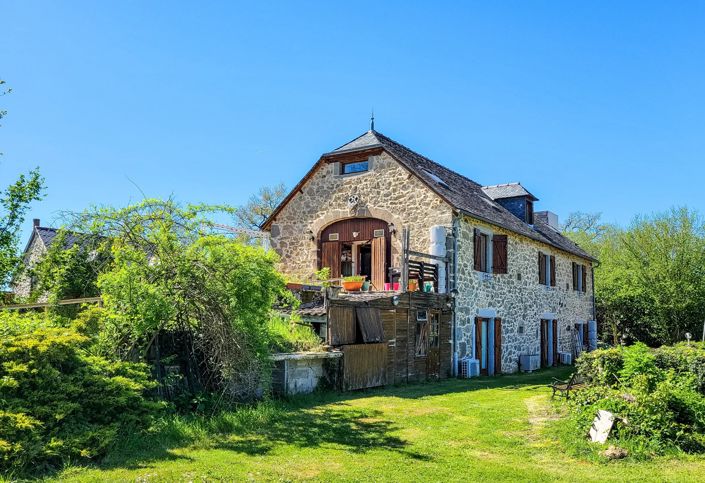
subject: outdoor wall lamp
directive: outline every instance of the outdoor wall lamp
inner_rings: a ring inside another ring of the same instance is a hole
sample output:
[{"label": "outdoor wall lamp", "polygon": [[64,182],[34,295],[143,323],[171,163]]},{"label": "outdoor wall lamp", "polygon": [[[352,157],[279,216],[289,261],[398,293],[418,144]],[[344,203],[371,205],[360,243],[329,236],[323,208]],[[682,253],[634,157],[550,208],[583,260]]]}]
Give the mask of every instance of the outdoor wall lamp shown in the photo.
[{"label": "outdoor wall lamp", "polygon": [[307,233],[307,235],[310,241],[314,241],[315,240],[315,236],[313,232],[310,230],[308,230]]},{"label": "outdoor wall lamp", "polygon": [[394,223],[389,223],[388,227],[390,234],[394,235],[396,232],[397,231],[395,226]]}]

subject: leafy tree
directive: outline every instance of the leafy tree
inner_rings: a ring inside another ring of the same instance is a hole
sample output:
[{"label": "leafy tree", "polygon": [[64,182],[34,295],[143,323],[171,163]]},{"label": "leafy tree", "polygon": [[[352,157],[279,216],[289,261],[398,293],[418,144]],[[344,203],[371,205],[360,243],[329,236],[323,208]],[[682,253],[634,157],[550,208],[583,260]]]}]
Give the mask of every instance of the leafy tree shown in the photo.
[{"label": "leafy tree", "polygon": [[[19,233],[27,212],[32,202],[42,199],[44,186],[44,181],[37,168],[26,174],[23,174],[12,184],[0,192],[0,288],[5,286],[21,266],[21,258],[18,253]],[[11,89],[1,88],[6,83],[0,78],[0,96],[10,93]],[[6,114],[6,110],[0,109],[0,121]]]},{"label": "leafy tree", "polygon": [[595,272],[595,291],[599,320],[604,336],[611,336],[613,342],[617,343],[621,335],[653,345],[672,343],[683,339],[685,332],[698,333],[705,318],[705,224],[698,214],[685,208],[675,208],[666,213],[638,217],[625,229],[599,223],[599,216],[578,214],[570,218],[566,234],[601,261]]},{"label": "leafy tree", "polygon": [[287,194],[285,184],[281,183],[271,187],[262,187],[256,195],[252,195],[249,200],[245,205],[239,207],[235,213],[236,220],[239,227],[254,230],[259,230],[262,225],[274,211],[283,200]]},{"label": "leafy tree", "polygon": [[227,236],[215,234],[211,218],[233,213],[232,208],[221,206],[181,206],[170,200],[147,200],[122,209],[102,208],[82,213],[76,220],[75,230],[110,240],[112,261],[98,276],[97,283],[105,304],[99,353],[116,355],[121,359],[144,360],[159,349],[160,336],[169,334],[185,343],[188,348],[180,354],[194,358],[194,366],[198,372],[198,384],[210,390],[218,391],[229,400],[251,399],[258,396],[265,384],[269,366],[267,325],[274,300],[285,295],[284,279],[275,271],[276,255]]}]

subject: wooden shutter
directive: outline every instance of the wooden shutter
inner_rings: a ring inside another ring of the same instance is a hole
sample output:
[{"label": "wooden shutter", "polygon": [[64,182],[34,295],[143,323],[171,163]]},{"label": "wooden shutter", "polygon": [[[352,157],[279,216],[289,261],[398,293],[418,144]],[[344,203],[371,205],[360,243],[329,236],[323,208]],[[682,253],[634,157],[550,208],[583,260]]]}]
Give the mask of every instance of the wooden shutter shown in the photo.
[{"label": "wooden shutter", "polygon": [[551,255],[550,258],[550,285],[552,286],[556,286],[556,261],[555,256]]},{"label": "wooden shutter", "polygon": [[578,264],[574,262],[572,262],[572,278],[573,290],[578,290]]},{"label": "wooden shutter", "polygon": [[555,366],[558,359],[558,355],[557,351],[558,347],[558,329],[557,331],[558,321],[556,320],[552,320],[552,328],[553,334],[552,338],[553,352],[553,359],[550,364]]},{"label": "wooden shutter", "polygon": [[546,283],[546,270],[545,255],[539,251],[538,256],[538,261],[539,279],[539,283],[545,285]]},{"label": "wooden shutter", "polygon": [[586,292],[587,282],[587,269],[586,265],[582,265],[582,291],[585,292]]},{"label": "wooden shutter", "polygon": [[507,274],[507,235],[494,235],[492,239],[493,249],[493,272],[500,274]]},{"label": "wooden shutter", "polygon": [[371,307],[358,307],[356,310],[356,314],[357,322],[362,338],[365,343],[375,343],[382,342],[384,339],[383,329],[379,309]]},{"label": "wooden shutter", "polygon": [[474,229],[474,270],[479,271],[481,270],[481,260],[480,233],[478,229]]},{"label": "wooden shutter", "polygon": [[353,307],[333,306],[329,308],[328,317],[329,344],[335,346],[349,344],[354,344],[356,340],[356,323],[355,314]]},{"label": "wooden shutter", "polygon": [[330,267],[330,275],[332,279],[340,278],[341,274],[340,246],[339,242],[322,242],[321,268]]},{"label": "wooden shutter", "polygon": [[480,361],[481,357],[481,338],[482,320],[480,317],[476,317],[475,322],[475,351],[474,358]]},{"label": "wooden shutter", "polygon": [[372,246],[371,255],[372,259],[371,282],[373,286],[377,291],[381,291],[384,289],[385,277],[385,270],[386,262],[385,258],[386,254],[386,239],[383,235],[382,237],[377,237],[372,239]]},{"label": "wooden shutter", "polygon": [[501,368],[502,354],[502,333],[501,318],[495,318],[494,321],[495,326],[494,329],[494,362],[495,374],[501,374],[502,372]]}]

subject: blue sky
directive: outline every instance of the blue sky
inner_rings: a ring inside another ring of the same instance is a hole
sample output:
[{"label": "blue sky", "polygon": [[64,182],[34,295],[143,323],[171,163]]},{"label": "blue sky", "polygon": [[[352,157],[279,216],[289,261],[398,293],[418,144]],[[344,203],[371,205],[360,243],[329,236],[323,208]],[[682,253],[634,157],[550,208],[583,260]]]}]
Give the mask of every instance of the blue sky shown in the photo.
[{"label": "blue sky", "polygon": [[92,204],[122,205],[146,195],[195,202],[240,204],[259,187],[282,181],[292,187],[321,155],[367,130],[370,111],[374,106],[377,130],[485,185],[519,180],[540,199],[536,209],[551,209],[563,218],[573,211],[602,212],[605,220],[626,224],[634,215],[686,204],[705,213],[702,185],[705,174],[705,2],[319,2],[45,2],[3,1],[0,17],[0,75],[15,91],[0,102],[9,112],[0,129],[0,185],[6,185],[21,172],[39,165],[48,183],[47,197],[31,213],[49,225],[60,210],[80,210]]}]

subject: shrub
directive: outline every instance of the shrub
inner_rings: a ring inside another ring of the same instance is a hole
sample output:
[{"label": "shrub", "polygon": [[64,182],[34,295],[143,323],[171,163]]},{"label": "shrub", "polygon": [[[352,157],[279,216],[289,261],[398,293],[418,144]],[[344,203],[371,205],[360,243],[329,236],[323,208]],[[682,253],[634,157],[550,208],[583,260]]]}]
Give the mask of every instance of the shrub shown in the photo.
[{"label": "shrub", "polygon": [[147,426],[159,405],[145,398],[145,393],[152,385],[147,367],[141,364],[109,361],[100,357],[87,355],[85,351],[86,337],[69,328],[45,326],[40,322],[30,320],[25,324],[30,330],[16,330],[0,341],[0,469],[18,472],[43,470],[70,460],[100,457],[114,441],[121,431],[133,431]]},{"label": "shrub", "polygon": [[665,453],[670,451],[705,452],[705,396],[702,391],[703,348],[681,345],[651,349],[640,343],[629,347],[600,350],[585,354],[577,361],[577,370],[588,380],[588,388],[576,392],[570,403],[573,424],[581,433],[589,427],[598,409],[608,410],[616,415],[617,421],[610,437],[621,445],[629,448],[634,455],[639,456]]},{"label": "shrub", "polygon": [[272,317],[269,322],[268,326],[270,337],[270,347],[273,352],[295,352],[319,350],[322,346],[322,342],[319,336],[314,333],[312,327],[302,324],[296,320],[288,321],[280,317]]}]

